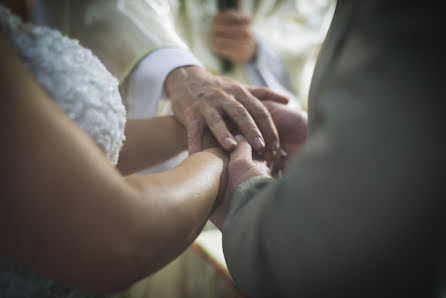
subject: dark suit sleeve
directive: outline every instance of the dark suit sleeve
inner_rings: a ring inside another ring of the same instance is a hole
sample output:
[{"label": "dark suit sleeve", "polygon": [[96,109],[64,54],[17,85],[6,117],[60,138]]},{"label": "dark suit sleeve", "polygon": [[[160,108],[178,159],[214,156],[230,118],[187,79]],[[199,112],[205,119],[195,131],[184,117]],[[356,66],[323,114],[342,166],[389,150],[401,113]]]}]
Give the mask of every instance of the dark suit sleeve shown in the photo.
[{"label": "dark suit sleeve", "polygon": [[349,22],[351,26],[334,47],[333,62],[322,77],[314,99],[319,121],[313,126],[304,149],[283,178],[274,182],[256,177],[243,183],[233,193],[223,229],[223,247],[229,270],[238,286],[251,297],[395,297],[432,294],[439,266],[445,255],[444,239],[445,225],[441,213],[445,211],[443,177],[445,147],[443,139],[445,123],[443,94],[439,78],[442,72],[438,64],[444,58],[439,47],[441,33],[438,24],[432,23],[423,5],[407,5],[403,14],[396,13],[400,5],[365,2]]}]

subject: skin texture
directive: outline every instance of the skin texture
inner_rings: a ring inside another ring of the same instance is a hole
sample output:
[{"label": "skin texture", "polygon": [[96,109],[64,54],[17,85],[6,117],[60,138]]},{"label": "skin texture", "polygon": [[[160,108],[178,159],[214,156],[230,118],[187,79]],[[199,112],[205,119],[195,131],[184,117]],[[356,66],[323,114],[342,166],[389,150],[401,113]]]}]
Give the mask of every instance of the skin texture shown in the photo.
[{"label": "skin texture", "polygon": [[[260,161],[253,159],[252,148],[242,135],[237,135],[236,138],[239,143],[237,147],[230,155],[230,161],[228,167],[228,180],[226,192],[222,204],[216,209],[211,218],[212,221],[220,230],[222,226],[229,202],[229,197],[236,187],[243,182],[253,177],[260,176],[271,178],[271,174],[265,162]],[[280,168],[286,170],[289,164],[298,153],[305,142],[307,130],[307,117],[305,112],[292,110],[285,105],[265,100],[264,104],[267,108],[275,122],[281,139],[281,147],[287,154],[280,157]],[[266,159],[271,162],[272,156],[266,156]]]},{"label": "skin texture", "polygon": [[188,66],[175,69],[168,76],[165,83],[166,94],[170,97],[174,114],[177,118],[186,128],[189,153],[199,152],[201,148],[201,139],[205,127],[207,126],[224,149],[231,152],[238,144],[229,130],[226,121],[234,123],[256,151],[263,151],[264,149],[275,150],[280,147],[278,133],[270,115],[261,101],[266,100],[287,103],[288,99],[263,87],[253,88],[246,87],[229,78],[211,75],[200,67],[194,66]]},{"label": "skin texture", "polygon": [[[128,120],[126,124],[124,145],[120,153],[117,167],[121,174],[126,175],[142,170],[163,162],[187,149],[187,142],[185,127],[172,116],[164,116],[154,118],[138,120]],[[218,143],[210,132],[206,129],[201,140],[203,150],[219,147]]]},{"label": "skin texture", "polygon": [[172,116],[161,117],[139,120],[128,120],[125,129],[125,134],[126,138],[122,149],[119,156],[119,160],[117,166],[120,172],[124,175],[130,174],[142,169],[150,167],[162,162],[178,154],[186,149],[187,144],[184,127]]},{"label": "skin texture", "polygon": [[[280,159],[280,164],[279,166],[281,170],[286,170],[305,142],[307,134],[307,115],[305,111],[292,109],[285,105],[270,101],[264,101],[263,103],[269,112],[277,128],[281,142]],[[267,161],[271,161],[273,157],[271,153],[267,151],[266,158]]]},{"label": "skin texture", "polygon": [[229,198],[234,189],[242,182],[252,177],[258,176],[271,177],[271,174],[265,162],[263,161],[253,160],[252,153],[252,148],[242,135],[237,135],[236,138],[238,142],[237,148],[230,153],[230,162],[228,166],[228,180],[226,192],[222,202],[215,210],[210,218],[213,223],[221,230],[229,202]]},{"label": "skin texture", "polygon": [[256,56],[256,39],[251,27],[251,19],[238,10],[226,10],[219,13],[214,17],[211,27],[211,46],[215,53],[222,57],[229,59],[233,64],[241,64],[250,62]]},{"label": "skin texture", "polygon": [[[0,255],[16,261],[49,277],[66,284],[100,292],[118,291],[167,264],[189,246],[201,230],[217,200],[222,196],[225,188],[227,157],[221,149],[214,148],[192,155],[173,170],[161,174],[123,177],[109,164],[104,155],[84,132],[61,111],[57,108],[37,84],[7,41],[0,37],[0,86],[2,93],[0,104],[0,138],[5,141],[0,148],[0,164],[4,174],[0,182]],[[177,135],[175,121],[166,126],[166,135]],[[121,165],[128,172],[137,170],[134,161]],[[173,152],[185,144],[183,137],[174,148]],[[157,161],[145,159],[144,163],[149,164]],[[172,119],[161,120],[165,124]]]}]

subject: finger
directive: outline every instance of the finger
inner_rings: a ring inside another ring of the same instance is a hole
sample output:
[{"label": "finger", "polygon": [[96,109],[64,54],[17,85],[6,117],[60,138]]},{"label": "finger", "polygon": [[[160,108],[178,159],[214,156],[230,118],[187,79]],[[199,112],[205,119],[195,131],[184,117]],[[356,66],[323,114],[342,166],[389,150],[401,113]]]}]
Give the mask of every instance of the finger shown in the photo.
[{"label": "finger", "polygon": [[222,106],[223,109],[230,118],[235,122],[237,126],[241,131],[244,136],[245,136],[256,151],[260,151],[264,149],[265,145],[262,135],[255,122],[249,113],[243,105],[236,100],[230,95],[226,95],[226,100]]},{"label": "finger", "polygon": [[203,101],[200,106],[201,113],[205,120],[209,128],[219,143],[224,149],[228,151],[232,151],[237,145],[237,143],[232,135],[229,131],[223,119],[220,114],[216,108],[210,105],[205,101]]},{"label": "finger", "polygon": [[231,152],[230,157],[231,162],[239,161],[244,160],[252,160],[252,149],[250,145],[242,135],[238,135],[237,134],[236,139],[238,143],[237,148]]},{"label": "finger", "polygon": [[224,26],[239,25],[237,26],[244,25],[249,25],[251,22],[250,18],[246,16],[241,12],[236,10],[226,10],[224,11],[219,13],[214,17],[213,21],[213,25],[216,24]]},{"label": "finger", "polygon": [[213,50],[217,52],[221,50],[227,50],[225,51],[235,52],[235,54],[241,54],[236,52],[238,51],[243,50],[249,50],[248,45],[254,49],[251,50],[255,50],[255,43],[247,43],[247,39],[248,38],[244,37],[240,39],[220,37],[213,37],[212,40],[212,44]]},{"label": "finger", "polygon": [[270,165],[273,159],[272,151],[265,151],[267,152],[263,155],[265,156],[263,157],[267,164]]},{"label": "finger", "polygon": [[281,103],[286,104],[290,101],[287,97],[274,92],[271,90],[265,87],[248,87],[249,92],[257,98],[262,101],[269,100]]},{"label": "finger", "polygon": [[216,37],[227,38],[232,40],[235,39],[240,40],[244,38],[248,38],[252,36],[252,32],[250,31],[249,27],[241,26],[226,26],[216,25],[211,28],[212,37]]},{"label": "finger", "polygon": [[186,128],[187,133],[188,149],[189,154],[193,154],[197,152],[201,151],[201,140],[203,135],[203,131],[204,127],[203,122],[199,114],[194,113],[194,115],[186,116],[185,126]]},{"label": "finger", "polygon": [[225,39],[217,37],[213,37],[211,42],[212,48],[217,54],[219,54],[223,51],[229,52],[230,53],[234,53],[238,47],[235,42],[229,39]]},{"label": "finger", "polygon": [[221,57],[228,58],[231,62],[236,64],[245,63],[251,60],[255,56],[257,48],[255,38],[254,36],[247,33],[241,33],[232,35],[228,34],[229,37],[213,36],[211,38],[211,46],[214,52]]},{"label": "finger", "polygon": [[238,86],[233,88],[232,92],[236,98],[247,110],[254,120],[260,130],[263,137],[265,141],[266,145],[269,150],[278,150],[280,146],[279,141],[279,137],[278,132],[271,116],[267,109],[258,99],[241,87]]}]

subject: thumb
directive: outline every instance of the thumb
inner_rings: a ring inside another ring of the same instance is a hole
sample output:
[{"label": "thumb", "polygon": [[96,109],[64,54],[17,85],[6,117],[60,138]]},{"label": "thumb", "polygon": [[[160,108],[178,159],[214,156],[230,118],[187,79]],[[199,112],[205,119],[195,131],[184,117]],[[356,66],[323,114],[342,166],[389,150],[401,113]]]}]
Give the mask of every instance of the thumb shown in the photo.
[{"label": "thumb", "polygon": [[242,135],[236,135],[235,137],[238,143],[237,147],[232,151],[230,155],[230,160],[232,161],[247,160],[252,160],[252,148],[251,146]]}]

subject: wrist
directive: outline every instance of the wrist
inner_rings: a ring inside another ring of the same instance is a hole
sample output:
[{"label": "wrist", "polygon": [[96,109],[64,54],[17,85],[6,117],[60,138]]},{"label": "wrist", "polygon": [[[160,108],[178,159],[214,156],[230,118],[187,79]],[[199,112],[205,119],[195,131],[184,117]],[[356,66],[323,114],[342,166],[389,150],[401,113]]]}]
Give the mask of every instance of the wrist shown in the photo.
[{"label": "wrist", "polygon": [[212,154],[218,159],[222,161],[222,168],[217,195],[213,205],[212,211],[213,211],[220,206],[223,201],[225,194],[227,186],[228,181],[228,177],[227,170],[229,162],[229,154],[219,147],[214,147],[201,151],[204,152],[210,153]]},{"label": "wrist", "polygon": [[198,77],[203,70],[200,66],[192,65],[188,66],[184,66],[176,68],[170,72],[166,78],[164,85],[164,89],[168,97],[177,90],[180,85],[184,84],[187,80],[191,78]]},{"label": "wrist", "polygon": [[224,169],[225,172],[227,170],[227,166],[229,162],[229,154],[219,147],[211,147],[213,148],[208,148],[203,150],[202,152],[207,152],[212,154],[223,161]]}]

